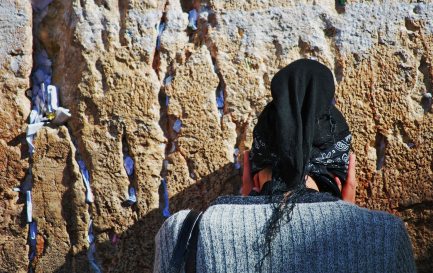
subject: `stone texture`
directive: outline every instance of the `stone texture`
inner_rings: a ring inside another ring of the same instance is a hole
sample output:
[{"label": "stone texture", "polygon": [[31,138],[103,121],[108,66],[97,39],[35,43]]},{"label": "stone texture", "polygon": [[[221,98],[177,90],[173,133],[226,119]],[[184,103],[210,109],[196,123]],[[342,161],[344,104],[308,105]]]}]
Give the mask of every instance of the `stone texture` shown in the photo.
[{"label": "stone texture", "polygon": [[29,78],[32,66],[32,12],[30,2],[17,0],[0,1],[0,115],[0,272],[26,272],[27,268],[26,258],[28,254],[28,249],[26,245],[27,229],[22,213],[24,205],[22,195],[20,199],[18,193],[12,191],[13,188],[19,186],[25,175],[28,165],[28,160],[26,156],[26,150],[25,139],[22,133],[25,129],[26,119],[30,110],[30,102],[25,96],[25,92],[30,86]]},{"label": "stone texture", "polygon": [[[53,83],[59,87],[61,104],[71,110],[73,117],[65,127],[43,129],[38,135],[33,170],[35,174],[34,210],[40,224],[39,244],[44,246],[35,264],[37,270],[51,272],[85,272],[89,271],[85,257],[87,224],[93,218],[96,238],[96,257],[104,272],[151,272],[153,256],[153,238],[163,219],[161,212],[163,197],[160,180],[166,177],[171,212],[190,207],[204,209],[217,195],[238,193],[240,184],[239,171],[234,168],[234,148],[249,149],[252,139],[252,129],[261,110],[270,99],[269,84],[276,71],[297,58],[314,58],[328,65],[334,72],[337,84],[336,102],[350,123],[354,138],[353,150],[357,154],[359,187],[357,201],[360,206],[388,211],[398,215],[406,222],[413,244],[420,272],[430,272],[433,267],[433,184],[433,145],[431,100],[433,72],[432,62],[433,34],[433,4],[414,1],[357,1],[342,7],[330,0],[318,1],[173,1],[55,0],[50,4],[42,23],[35,25],[35,33],[53,60]],[[15,204],[16,196],[8,190],[23,177],[26,164],[21,158],[20,142],[7,144],[22,131],[29,104],[21,104],[23,91],[1,93],[12,110],[4,113],[20,113],[18,118],[2,124],[0,154],[10,157],[3,166],[18,166],[6,171],[11,182],[0,183],[8,204],[1,216],[15,223],[23,206]],[[5,250],[0,265],[8,271],[25,265],[25,228],[0,224],[6,235],[0,244]],[[89,171],[95,200],[92,205],[84,204],[84,188],[77,170],[74,142]],[[201,8],[196,32],[187,29],[188,19],[187,13],[192,7]],[[135,162],[134,176],[129,180],[123,166],[123,156],[126,150]],[[225,100],[222,119],[218,115],[215,92],[223,87]],[[131,183],[137,190],[137,203],[130,208],[124,205]],[[25,73],[10,80],[11,84],[27,87],[29,67]],[[160,22],[166,23],[160,49],[156,49],[157,27]],[[24,251],[23,256],[6,251],[15,247]],[[183,123],[178,133],[172,128],[177,119]],[[24,40],[24,32],[13,38]],[[4,68],[10,74],[14,66]],[[17,47],[30,49],[29,44]],[[9,4],[8,9],[19,10]]]},{"label": "stone texture", "polygon": [[75,149],[72,144],[67,128],[63,126],[57,129],[46,127],[39,131],[34,142],[35,148],[32,167],[33,179],[33,216],[38,225],[37,246],[37,254],[32,264],[36,272],[60,272],[59,268],[72,268],[78,272],[84,272],[83,267],[87,268],[86,256],[81,253],[88,247],[87,238],[87,232],[90,218],[84,196],[85,190],[78,166],[74,159],[75,155]]}]

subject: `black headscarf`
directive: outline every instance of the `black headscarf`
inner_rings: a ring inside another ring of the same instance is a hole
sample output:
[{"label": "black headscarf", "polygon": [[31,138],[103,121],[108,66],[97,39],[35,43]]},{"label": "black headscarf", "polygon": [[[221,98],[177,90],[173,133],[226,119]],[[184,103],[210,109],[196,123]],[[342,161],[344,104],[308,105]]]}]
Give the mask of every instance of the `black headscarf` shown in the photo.
[{"label": "black headscarf", "polygon": [[335,89],[332,72],[324,65],[314,60],[302,59],[294,62],[277,72],[271,83],[272,101],[268,103],[259,117],[253,132],[253,144],[250,154],[251,167],[253,174],[266,167],[272,166],[272,188],[274,192],[284,192],[295,189],[301,185],[305,184],[305,175],[309,173],[319,185],[319,189],[329,191],[338,196],[341,194],[333,181],[332,176],[337,175],[344,184],[346,178],[351,135],[347,124],[343,116],[333,104]]}]

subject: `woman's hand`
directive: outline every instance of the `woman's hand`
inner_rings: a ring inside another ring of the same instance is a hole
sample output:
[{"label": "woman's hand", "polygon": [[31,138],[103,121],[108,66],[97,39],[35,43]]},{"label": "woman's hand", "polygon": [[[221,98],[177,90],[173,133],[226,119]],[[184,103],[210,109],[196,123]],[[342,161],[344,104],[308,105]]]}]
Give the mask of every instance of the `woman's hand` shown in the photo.
[{"label": "woman's hand", "polygon": [[349,157],[348,175],[347,176],[346,182],[343,188],[342,187],[341,182],[338,177],[335,177],[335,180],[342,193],[342,200],[355,204],[356,190],[357,184],[356,177],[356,173],[355,169],[356,165],[356,158],[355,154],[351,153]]}]

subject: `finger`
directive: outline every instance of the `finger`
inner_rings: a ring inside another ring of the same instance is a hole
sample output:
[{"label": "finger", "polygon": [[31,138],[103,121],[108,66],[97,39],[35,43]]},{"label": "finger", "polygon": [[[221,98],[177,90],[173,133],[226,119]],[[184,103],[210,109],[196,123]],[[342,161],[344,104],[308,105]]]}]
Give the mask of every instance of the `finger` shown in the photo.
[{"label": "finger", "polygon": [[334,179],[341,193],[342,189],[342,184],[340,180],[336,175],[334,178]]},{"label": "finger", "polygon": [[342,200],[355,204],[356,188],[349,184],[345,184],[345,185],[342,190]]},{"label": "finger", "polygon": [[347,176],[346,182],[342,190],[342,199],[345,201],[350,202],[355,204],[356,192],[357,181],[356,180],[356,158],[355,154],[351,153],[349,157],[348,175]]},{"label": "finger", "polygon": [[349,160],[348,173],[346,181],[347,183],[352,185],[356,187],[356,155],[353,153],[352,152],[349,156]]},{"label": "finger", "polygon": [[260,177],[259,173],[256,173],[253,178],[253,187],[255,188],[259,188],[260,190]]},{"label": "finger", "polygon": [[251,176],[251,168],[249,158],[249,152],[247,149],[243,154],[243,169],[242,184],[241,193],[243,196],[247,196],[251,191],[253,187],[253,180]]}]

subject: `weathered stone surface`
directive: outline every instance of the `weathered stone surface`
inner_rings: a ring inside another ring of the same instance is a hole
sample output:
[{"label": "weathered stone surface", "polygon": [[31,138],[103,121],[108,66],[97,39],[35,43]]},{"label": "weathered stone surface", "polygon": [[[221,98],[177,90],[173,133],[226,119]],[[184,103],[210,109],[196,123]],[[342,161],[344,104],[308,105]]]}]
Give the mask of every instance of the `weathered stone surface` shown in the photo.
[{"label": "weathered stone surface", "polygon": [[30,110],[30,102],[25,96],[25,92],[30,86],[29,77],[32,65],[32,12],[30,2],[17,0],[0,1],[0,137],[0,272],[26,272],[28,249],[26,245],[27,229],[22,212],[24,206],[23,199],[19,199],[19,193],[11,191],[13,188],[19,186],[25,175],[28,164],[26,153],[25,137],[21,134],[25,129],[26,119]]},{"label": "weathered stone surface", "polygon": [[[93,217],[97,244],[96,257],[105,272],[151,272],[153,252],[153,237],[163,220],[161,213],[163,198],[160,179],[166,177],[171,212],[190,207],[204,208],[218,195],[238,192],[240,184],[239,171],[234,168],[234,149],[246,150],[251,146],[253,128],[258,114],[270,99],[269,84],[276,71],[297,58],[316,58],[334,70],[337,86],[336,102],[350,123],[354,138],[353,150],[357,153],[359,186],[357,202],[362,206],[389,211],[405,219],[412,240],[420,272],[430,272],[433,267],[433,223],[432,219],[433,203],[433,119],[431,102],[433,71],[432,63],[433,33],[433,4],[414,1],[357,1],[342,7],[330,0],[274,1],[113,1],[83,1],[57,0],[50,4],[46,16],[36,30],[37,35],[53,60],[53,83],[59,87],[61,104],[71,110],[73,117],[68,123],[70,135],[65,128],[43,130],[38,137],[34,169],[38,173],[35,192],[35,217],[40,218],[42,240],[52,246],[40,254],[36,268],[46,267],[55,272],[86,272],[85,249],[87,244],[84,240],[89,219]],[[84,189],[77,173],[73,140],[89,171],[96,202],[87,208],[83,201]],[[19,173],[10,172],[9,177],[18,181],[23,174],[20,149],[7,144],[1,147],[0,154],[15,158],[7,164],[18,164]],[[1,216],[5,219],[15,219],[22,208],[12,204],[16,195],[9,194],[9,206]],[[188,29],[188,11],[193,7],[201,9],[196,32]],[[126,152],[135,160],[134,177],[129,180],[123,166],[123,157]],[[8,232],[6,238],[22,238],[13,243],[3,242],[4,249],[10,249],[12,245],[24,248],[24,238],[19,233]],[[137,203],[131,207],[124,206],[130,184],[137,189]],[[219,117],[215,94],[220,87],[224,92],[223,117]],[[13,253],[4,258],[9,269],[20,264]],[[15,123],[4,123],[15,128],[7,133],[20,131],[26,114]],[[158,26],[162,21],[166,26],[160,38],[161,48],[156,49]],[[16,103],[17,92],[5,97],[8,103]],[[178,119],[182,123],[178,133],[173,127]],[[2,145],[12,139],[2,135]]]},{"label": "weathered stone surface", "polygon": [[55,272],[60,268],[73,268],[78,272],[82,272],[86,265],[86,256],[82,254],[88,246],[87,239],[87,232],[90,219],[84,195],[85,190],[77,163],[75,161],[75,149],[72,144],[67,128],[63,126],[57,129],[46,127],[39,131],[35,140],[35,151],[32,168],[33,178],[33,216],[38,226],[37,254],[32,264],[36,272]]}]

